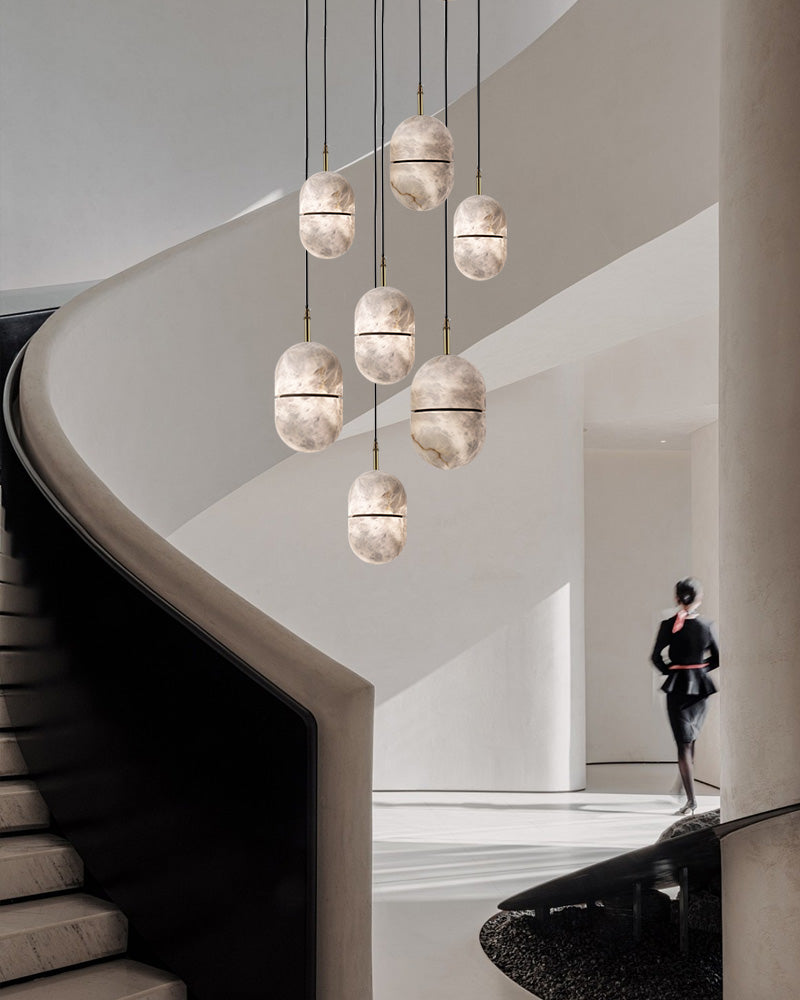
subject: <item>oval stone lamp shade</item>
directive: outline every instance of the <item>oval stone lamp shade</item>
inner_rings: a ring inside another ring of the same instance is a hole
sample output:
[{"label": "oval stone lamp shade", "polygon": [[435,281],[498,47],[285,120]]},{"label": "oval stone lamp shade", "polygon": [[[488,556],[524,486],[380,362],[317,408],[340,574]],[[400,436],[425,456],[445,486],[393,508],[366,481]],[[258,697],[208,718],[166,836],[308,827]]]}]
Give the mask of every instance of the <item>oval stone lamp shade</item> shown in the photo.
[{"label": "oval stone lamp shade", "polygon": [[299,198],[299,229],[301,242],[307,251],[316,257],[326,259],[339,257],[349,249],[353,242],[355,230],[355,199],[352,187],[342,174],[323,171],[309,177],[302,186]]},{"label": "oval stone lamp shade", "polygon": [[484,379],[478,370],[466,360],[454,355],[442,355],[431,359],[420,368],[414,378],[411,389],[411,437],[417,451],[429,464],[441,469],[453,469],[470,463],[483,446],[486,430],[485,403],[486,393]]},{"label": "oval stone lamp shade", "polygon": [[454,260],[460,272],[469,278],[476,280],[487,280],[500,272],[505,264],[507,256],[507,222],[505,212],[496,200],[486,195],[475,195],[465,199],[458,205],[454,217],[454,229],[453,244]]},{"label": "oval stone lamp shade", "polygon": [[289,447],[302,452],[316,452],[322,450],[335,441],[341,431],[343,419],[343,377],[341,365],[335,354],[318,342],[301,342],[288,348],[279,359],[275,371],[275,426],[280,437]]},{"label": "oval stone lamp shade", "polygon": [[372,382],[384,385],[395,383],[407,375],[413,366],[415,355],[415,320],[413,307],[405,295],[394,287],[386,286],[372,289],[366,292],[357,303],[354,320],[355,344],[355,361],[360,372]]},{"label": "oval stone lamp shade", "polygon": [[405,206],[416,211],[426,211],[441,205],[452,190],[454,179],[454,146],[452,136],[444,124],[431,116],[417,115],[406,119],[396,127],[390,143],[390,185],[395,197]]},{"label": "oval stone lamp shade", "polygon": [[363,561],[373,564],[387,563],[397,557],[406,543],[407,531],[406,525],[407,499],[403,485],[397,478],[381,471],[369,471],[359,476],[351,486],[348,498],[348,536],[351,549]]}]

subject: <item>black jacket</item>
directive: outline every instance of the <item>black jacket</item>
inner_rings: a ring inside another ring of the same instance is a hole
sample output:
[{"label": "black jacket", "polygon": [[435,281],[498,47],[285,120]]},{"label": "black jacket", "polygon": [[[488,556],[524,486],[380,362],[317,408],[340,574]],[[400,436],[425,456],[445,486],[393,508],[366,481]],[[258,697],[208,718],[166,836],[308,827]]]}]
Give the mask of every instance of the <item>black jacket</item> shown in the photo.
[{"label": "black jacket", "polygon": [[[708,673],[719,666],[719,650],[712,624],[703,618],[687,618],[679,631],[673,634],[672,630],[678,613],[661,623],[651,657],[652,664],[667,677],[661,689],[666,692],[690,695],[708,696],[717,690]],[[670,664],[703,664],[696,669],[670,669]]]}]

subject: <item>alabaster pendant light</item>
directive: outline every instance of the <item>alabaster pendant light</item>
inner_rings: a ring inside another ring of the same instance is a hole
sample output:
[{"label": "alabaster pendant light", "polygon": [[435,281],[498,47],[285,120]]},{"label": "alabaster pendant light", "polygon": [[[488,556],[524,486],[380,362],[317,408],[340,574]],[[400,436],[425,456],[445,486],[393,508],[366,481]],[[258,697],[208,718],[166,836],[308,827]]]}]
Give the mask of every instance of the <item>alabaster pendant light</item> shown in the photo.
[{"label": "alabaster pendant light", "polygon": [[412,369],[415,356],[415,320],[413,307],[408,299],[399,289],[386,285],[385,227],[385,180],[384,157],[385,146],[384,47],[384,0],[381,0],[381,110],[380,173],[377,161],[377,90],[378,84],[377,61],[377,41],[375,45],[373,139],[374,253],[377,264],[378,194],[380,190],[381,286],[377,288],[377,266],[374,275],[375,287],[367,291],[357,302],[354,318],[354,351],[356,364],[361,374],[372,382],[383,385],[392,384],[405,377]]},{"label": "alabaster pendant light", "polygon": [[[351,486],[348,497],[348,538],[351,550],[362,561],[372,564],[385,564],[398,556],[405,546],[407,534],[407,497],[402,483],[395,477],[380,470],[377,425],[377,383],[373,397],[374,436],[373,441],[373,469],[358,476]],[[369,329],[393,316],[396,327],[411,328],[411,337],[384,331],[379,337],[411,341],[411,363],[413,363],[413,311],[402,293],[385,286],[385,257],[381,257],[382,286],[363,295],[356,309],[356,357],[359,362],[359,342],[369,339],[369,333],[359,334],[359,325]],[[374,75],[374,99],[373,132],[375,154],[373,162],[374,174],[374,217],[377,223],[377,97],[378,79],[377,30],[378,0],[373,2]],[[372,358],[366,358],[369,369],[382,365],[397,371],[397,362],[391,361],[397,349],[378,350]],[[383,67],[385,0],[381,0],[381,92],[383,97]],[[377,286],[377,227],[374,232],[374,279]],[[383,192],[383,161],[381,167],[381,192]],[[405,367],[406,361],[404,357],[399,367]]]},{"label": "alabaster pendant light", "polygon": [[389,285],[368,290],[357,303],[354,322],[355,338],[355,362],[361,374],[371,381],[383,385],[393,384],[406,376],[413,367],[415,355],[415,324],[414,311],[410,302],[402,292]]},{"label": "alabaster pendant light", "polygon": [[335,354],[322,344],[309,341],[292,345],[280,357],[275,370],[275,425],[281,439],[294,450],[304,452],[315,452],[323,450],[336,440],[342,428],[343,416],[343,377],[341,365]]},{"label": "alabaster pendant light", "polygon": [[492,278],[502,270],[507,258],[507,222],[504,210],[496,200],[482,193],[481,156],[480,50],[480,0],[477,0],[477,79],[476,90],[477,112],[477,193],[461,202],[456,210],[454,218],[453,250],[454,260],[460,272],[471,280],[486,280]]},{"label": "alabaster pendant light", "polygon": [[407,499],[404,487],[396,477],[376,469],[359,475],[350,487],[348,498],[348,537],[351,551],[363,561],[372,564],[384,564],[396,558],[404,548],[407,536]]},{"label": "alabaster pendant light", "polygon": [[[454,144],[447,126],[437,119],[423,114],[421,0],[418,0],[419,74],[417,115],[407,118],[396,127],[390,143],[390,183],[394,195],[400,203],[415,211],[428,211],[442,204],[451,192],[454,181]],[[449,0],[445,0],[445,9]]]},{"label": "alabaster pendant light", "polygon": [[[314,452],[322,450],[335,441],[341,430],[343,419],[343,378],[341,364],[334,353],[321,344],[311,341],[311,316],[309,306],[309,250],[305,252],[305,288],[304,341],[291,346],[282,354],[275,367],[275,426],[280,437],[289,447],[302,452]],[[308,0],[306,1],[306,98],[308,93]],[[306,177],[308,169],[308,102],[306,99],[305,144]]]},{"label": "alabaster pendant light", "polygon": [[[302,244],[307,251],[317,258],[330,259],[343,255],[353,243],[355,232],[355,197],[351,185],[343,175],[329,171],[329,155],[327,139],[327,0],[324,4],[323,51],[323,119],[324,123],[323,170],[308,177],[308,135],[306,139],[306,179],[299,194],[299,233]],[[308,41],[306,35],[306,90],[308,75]],[[306,100],[306,116],[308,111]]]},{"label": "alabaster pendant light", "polygon": [[413,381],[411,389],[411,438],[417,452],[430,464],[437,468],[447,470],[464,466],[473,460],[484,444],[486,432],[486,393],[484,380],[480,373],[472,364],[461,357],[445,354],[431,359],[420,368]]},{"label": "alabaster pendant light", "polygon": [[488,280],[503,270],[507,257],[507,224],[505,212],[495,199],[479,193],[465,199],[458,205],[454,217],[453,255],[456,265],[461,273],[472,280]]},{"label": "alabaster pendant light", "polygon": [[[327,167],[322,171],[314,174],[305,181],[301,189],[299,199],[299,232],[301,241],[305,249],[317,258],[330,259],[343,255],[353,243],[355,232],[355,199],[352,187],[344,176],[335,172],[328,172]],[[327,153],[323,157],[327,162]]]},{"label": "alabaster pendant light", "polygon": [[[445,316],[443,330],[444,354],[427,361],[415,375],[411,389],[411,437],[416,451],[430,464],[437,468],[448,470],[464,466],[473,460],[483,445],[486,432],[486,394],[485,383],[479,371],[465,359],[451,355],[451,329],[449,315],[449,265],[448,206],[445,200],[444,213],[444,298]],[[445,1],[445,96],[447,92],[447,27],[448,9]],[[445,99],[445,122],[449,108]]]}]

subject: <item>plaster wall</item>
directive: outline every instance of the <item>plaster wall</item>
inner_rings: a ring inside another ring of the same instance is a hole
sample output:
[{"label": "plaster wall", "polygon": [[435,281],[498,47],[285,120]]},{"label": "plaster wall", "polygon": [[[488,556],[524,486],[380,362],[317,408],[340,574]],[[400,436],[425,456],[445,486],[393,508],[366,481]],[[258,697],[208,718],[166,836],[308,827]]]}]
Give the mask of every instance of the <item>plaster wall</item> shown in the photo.
[{"label": "plaster wall", "polygon": [[428,466],[413,453],[406,423],[381,432],[381,468],[400,477],[409,495],[409,541],[398,560],[379,568],[363,564],[350,553],[346,538],[346,499],[349,483],[370,464],[371,435],[345,439],[319,455],[293,457],[246,484],[176,531],[169,540],[226,584],[315,645],[376,684],[376,787],[388,788],[559,789],[583,787],[584,770],[582,377],[578,366],[564,366],[488,394],[488,435],[484,449],[471,465],[447,474]]},{"label": "plaster wall", "polygon": [[[720,669],[713,674],[714,682],[721,692],[724,687],[725,670],[724,647],[724,633],[720,631],[719,610],[719,462],[718,454],[719,426],[716,421],[695,431],[691,436],[691,490],[692,518],[691,573],[700,579],[704,587],[703,615],[716,623],[723,652]],[[708,715],[696,749],[695,772],[697,778],[718,787],[721,783],[720,730],[720,711],[722,695],[711,697]]]},{"label": "plaster wall", "polygon": [[691,511],[690,452],[586,450],[585,456],[586,508],[586,614],[587,762],[674,761],[675,750],[666,715],[661,676],[648,661],[659,622],[669,613],[674,582],[689,573],[691,550]]}]

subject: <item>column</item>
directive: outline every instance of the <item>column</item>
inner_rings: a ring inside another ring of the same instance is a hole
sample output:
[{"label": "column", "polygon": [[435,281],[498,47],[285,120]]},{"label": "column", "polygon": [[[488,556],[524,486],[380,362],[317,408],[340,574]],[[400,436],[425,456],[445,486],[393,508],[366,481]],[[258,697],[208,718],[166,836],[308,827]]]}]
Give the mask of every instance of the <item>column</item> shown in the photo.
[{"label": "column", "polygon": [[[720,347],[720,576],[723,665],[725,680],[722,714],[723,820],[800,801],[800,4],[795,0],[723,0],[720,197],[721,342]],[[723,845],[725,1000],[796,1000],[800,973],[797,937],[800,924],[800,815],[796,814],[731,836]]]}]

